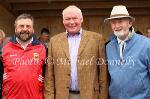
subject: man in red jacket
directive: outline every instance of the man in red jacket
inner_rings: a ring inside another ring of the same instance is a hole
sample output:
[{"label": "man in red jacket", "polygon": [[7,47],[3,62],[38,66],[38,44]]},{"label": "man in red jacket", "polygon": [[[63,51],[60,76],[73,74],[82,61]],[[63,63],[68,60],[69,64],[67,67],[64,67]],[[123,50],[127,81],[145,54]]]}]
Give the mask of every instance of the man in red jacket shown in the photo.
[{"label": "man in red jacket", "polygon": [[10,41],[10,42],[5,45],[2,50],[2,60],[4,68],[3,81],[3,93],[2,91],[3,98],[10,99],[43,99],[43,84],[42,67],[44,63],[44,61],[46,57],[46,50],[44,46],[38,41],[34,34],[34,29],[33,27],[34,21],[32,16],[28,14],[20,14],[15,21],[15,34]]}]

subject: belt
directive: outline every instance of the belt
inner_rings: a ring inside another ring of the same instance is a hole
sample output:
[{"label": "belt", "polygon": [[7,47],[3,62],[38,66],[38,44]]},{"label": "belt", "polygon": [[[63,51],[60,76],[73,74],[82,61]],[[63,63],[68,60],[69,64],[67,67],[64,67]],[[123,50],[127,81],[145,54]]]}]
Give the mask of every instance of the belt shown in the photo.
[{"label": "belt", "polygon": [[80,91],[75,91],[69,90],[70,93],[75,94],[80,94]]}]

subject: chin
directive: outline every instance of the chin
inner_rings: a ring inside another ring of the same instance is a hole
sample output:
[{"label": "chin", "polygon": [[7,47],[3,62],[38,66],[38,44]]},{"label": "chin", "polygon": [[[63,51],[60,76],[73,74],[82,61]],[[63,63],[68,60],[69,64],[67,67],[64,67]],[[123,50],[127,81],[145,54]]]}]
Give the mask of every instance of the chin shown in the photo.
[{"label": "chin", "polygon": [[77,32],[76,31],[72,31],[74,30],[71,31],[71,30],[69,31],[68,32],[73,34]]}]

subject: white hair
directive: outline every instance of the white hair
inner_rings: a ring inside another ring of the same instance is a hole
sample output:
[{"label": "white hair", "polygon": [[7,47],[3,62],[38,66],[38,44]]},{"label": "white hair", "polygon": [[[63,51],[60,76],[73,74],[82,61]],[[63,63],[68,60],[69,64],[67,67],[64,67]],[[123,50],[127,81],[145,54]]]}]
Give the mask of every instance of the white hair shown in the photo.
[{"label": "white hair", "polygon": [[74,5],[71,5],[67,7],[62,11],[63,19],[64,17],[65,12],[70,11],[74,11],[74,10],[78,12],[81,18],[83,18],[82,12],[81,9]]}]

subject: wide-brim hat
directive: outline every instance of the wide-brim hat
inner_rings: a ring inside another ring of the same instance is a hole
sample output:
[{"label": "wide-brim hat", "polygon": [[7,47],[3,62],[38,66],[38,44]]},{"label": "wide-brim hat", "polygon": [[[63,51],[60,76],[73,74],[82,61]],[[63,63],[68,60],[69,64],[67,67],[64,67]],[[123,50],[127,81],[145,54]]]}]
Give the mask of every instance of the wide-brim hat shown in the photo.
[{"label": "wide-brim hat", "polygon": [[104,22],[107,22],[113,19],[124,18],[128,18],[132,20],[133,21],[135,21],[135,18],[129,15],[128,11],[127,10],[126,6],[122,5],[117,5],[119,6],[114,6],[111,12],[110,17],[105,19]]}]

